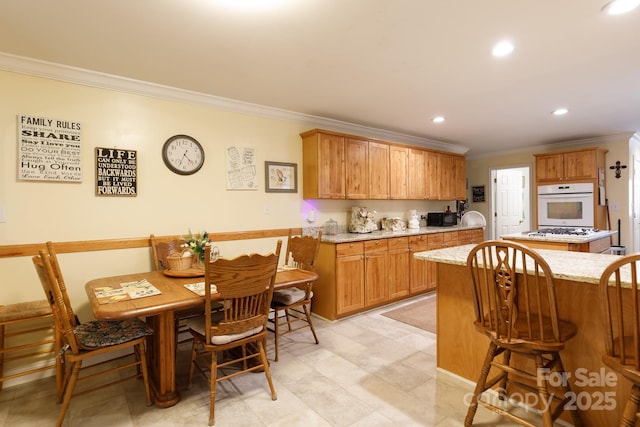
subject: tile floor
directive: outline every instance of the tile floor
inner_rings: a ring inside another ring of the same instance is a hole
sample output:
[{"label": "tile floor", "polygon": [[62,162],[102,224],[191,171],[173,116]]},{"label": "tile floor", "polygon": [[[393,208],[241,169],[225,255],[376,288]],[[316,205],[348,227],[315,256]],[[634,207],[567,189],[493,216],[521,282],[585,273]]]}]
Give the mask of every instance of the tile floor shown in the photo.
[{"label": "tile floor", "polygon": [[[462,426],[466,411],[465,396],[472,391],[472,385],[437,370],[435,362],[436,335],[385,317],[380,313],[417,300],[413,299],[335,322],[314,319],[320,342],[316,347],[308,330],[297,331],[282,338],[280,362],[272,362],[272,374],[278,397],[277,401],[271,401],[266,381],[263,374],[247,374],[219,384],[216,403],[216,427],[261,426],[364,426]],[[179,345],[178,378],[182,401],[170,408],[145,407],[142,382],[130,381],[73,399],[64,423],[66,427],[91,425],[116,427],[147,426],[208,426],[208,385],[200,378],[195,378],[192,389],[185,389],[190,342]],[[51,377],[4,389],[0,394],[0,426],[55,426],[59,408],[54,397],[54,379]],[[513,425],[481,407],[475,420],[478,425]],[[268,357],[273,358],[272,339]]]}]

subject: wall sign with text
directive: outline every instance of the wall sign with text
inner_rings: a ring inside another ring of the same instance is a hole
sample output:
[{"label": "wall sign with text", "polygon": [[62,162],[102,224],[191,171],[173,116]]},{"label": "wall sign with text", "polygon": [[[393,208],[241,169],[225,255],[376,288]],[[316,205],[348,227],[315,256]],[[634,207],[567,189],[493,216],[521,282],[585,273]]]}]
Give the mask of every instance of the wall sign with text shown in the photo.
[{"label": "wall sign with text", "polygon": [[96,147],[95,151],[96,157],[96,196],[137,196],[137,152],[134,150]]},{"label": "wall sign with text", "polygon": [[27,115],[18,115],[18,180],[69,182],[82,182],[81,135],[81,127],[79,122],[53,119]]}]

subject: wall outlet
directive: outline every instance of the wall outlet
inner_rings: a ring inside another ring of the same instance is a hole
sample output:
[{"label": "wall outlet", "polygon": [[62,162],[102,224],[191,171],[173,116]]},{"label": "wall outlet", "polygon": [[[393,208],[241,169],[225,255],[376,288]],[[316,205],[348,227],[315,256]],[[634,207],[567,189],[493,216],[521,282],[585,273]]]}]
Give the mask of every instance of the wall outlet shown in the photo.
[{"label": "wall outlet", "polygon": [[618,204],[614,202],[610,202],[608,206],[610,211],[618,211],[619,209]]},{"label": "wall outlet", "polygon": [[263,213],[266,215],[269,215],[271,213],[271,209],[270,205],[266,204],[267,205],[264,205]]}]

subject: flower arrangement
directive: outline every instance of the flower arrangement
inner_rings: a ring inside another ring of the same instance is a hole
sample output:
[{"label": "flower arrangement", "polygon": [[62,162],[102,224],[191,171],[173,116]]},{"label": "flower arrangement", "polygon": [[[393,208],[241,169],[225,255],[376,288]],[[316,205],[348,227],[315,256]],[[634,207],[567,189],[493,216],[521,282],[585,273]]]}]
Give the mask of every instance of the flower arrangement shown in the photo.
[{"label": "flower arrangement", "polygon": [[205,247],[209,246],[211,242],[208,237],[208,233],[205,231],[197,234],[193,234],[190,229],[188,237],[183,237],[184,242],[181,246],[184,248],[188,248],[193,254],[197,255],[199,260],[204,260]]}]

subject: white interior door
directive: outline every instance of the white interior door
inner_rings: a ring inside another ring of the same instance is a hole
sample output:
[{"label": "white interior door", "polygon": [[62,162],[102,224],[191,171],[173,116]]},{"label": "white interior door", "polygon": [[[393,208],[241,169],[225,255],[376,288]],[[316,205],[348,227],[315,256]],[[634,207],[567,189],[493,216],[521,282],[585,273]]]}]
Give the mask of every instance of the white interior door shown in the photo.
[{"label": "white interior door", "polygon": [[498,239],[501,235],[517,233],[530,230],[531,224],[530,220],[529,173],[529,167],[520,167],[522,168],[502,169],[497,169],[495,176],[495,194],[494,213],[496,237]]}]

